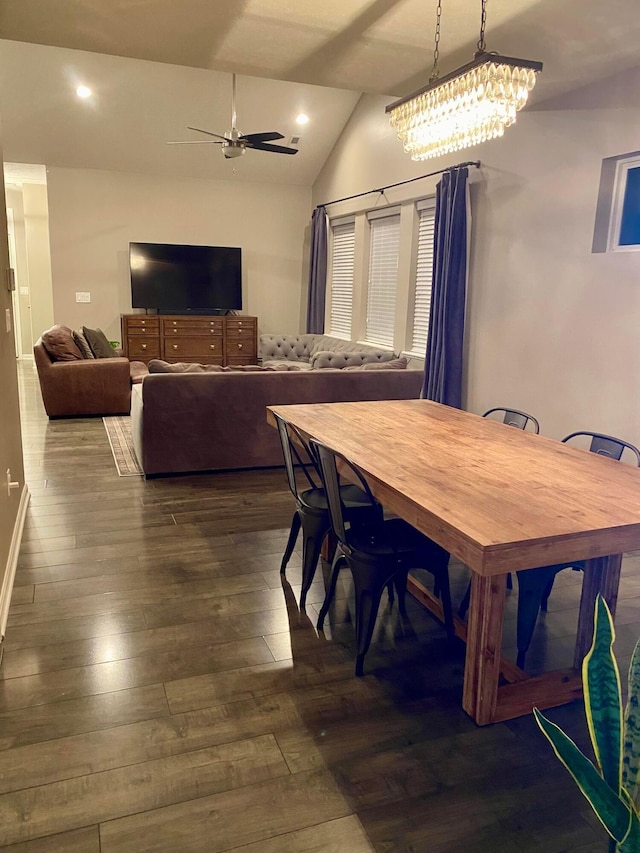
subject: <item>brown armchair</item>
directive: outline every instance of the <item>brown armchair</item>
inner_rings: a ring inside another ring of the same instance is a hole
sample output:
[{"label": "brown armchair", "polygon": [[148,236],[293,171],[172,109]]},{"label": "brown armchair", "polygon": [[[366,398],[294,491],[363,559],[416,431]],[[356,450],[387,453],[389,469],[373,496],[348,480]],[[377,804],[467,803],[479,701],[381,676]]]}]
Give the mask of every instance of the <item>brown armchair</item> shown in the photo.
[{"label": "brown armchair", "polygon": [[39,338],[33,349],[45,410],[50,418],[58,417],[123,414],[130,413],[131,389],[130,362],[122,357],[65,361],[54,361]]}]

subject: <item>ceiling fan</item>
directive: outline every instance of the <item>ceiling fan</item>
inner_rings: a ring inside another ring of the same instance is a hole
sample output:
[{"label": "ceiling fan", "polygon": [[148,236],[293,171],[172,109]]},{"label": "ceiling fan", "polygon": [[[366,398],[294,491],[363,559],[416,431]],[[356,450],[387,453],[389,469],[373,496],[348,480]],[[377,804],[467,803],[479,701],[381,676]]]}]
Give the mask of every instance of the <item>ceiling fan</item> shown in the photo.
[{"label": "ceiling fan", "polygon": [[199,128],[188,126],[188,129],[205,134],[216,139],[168,142],[167,144],[181,145],[186,144],[213,144],[220,145],[225,158],[230,159],[242,156],[247,148],[282,154],[297,154],[297,149],[283,146],[270,144],[272,141],[284,138],[283,134],[275,131],[269,132],[246,134],[240,133],[236,126],[236,76],[235,72],[232,76],[232,109],[231,130],[221,135]]}]

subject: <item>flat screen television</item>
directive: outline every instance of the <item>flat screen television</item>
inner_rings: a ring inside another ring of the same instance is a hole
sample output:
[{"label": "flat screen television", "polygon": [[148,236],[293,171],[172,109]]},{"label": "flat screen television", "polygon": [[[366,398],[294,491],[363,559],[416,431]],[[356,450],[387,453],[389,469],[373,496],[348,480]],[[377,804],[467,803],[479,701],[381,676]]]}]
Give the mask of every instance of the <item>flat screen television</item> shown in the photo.
[{"label": "flat screen television", "polygon": [[232,247],[205,246],[130,242],[129,247],[129,256],[132,308],[156,309],[160,313],[224,313],[242,308],[241,248]]}]

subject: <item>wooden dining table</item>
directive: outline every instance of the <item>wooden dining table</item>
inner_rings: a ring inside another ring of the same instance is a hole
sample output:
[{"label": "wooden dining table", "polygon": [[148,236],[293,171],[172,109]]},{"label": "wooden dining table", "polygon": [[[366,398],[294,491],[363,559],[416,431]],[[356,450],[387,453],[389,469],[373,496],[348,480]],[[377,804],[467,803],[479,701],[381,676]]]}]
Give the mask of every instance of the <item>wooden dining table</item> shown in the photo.
[{"label": "wooden dining table", "polygon": [[[380,503],[441,545],[471,570],[472,584],[468,623],[457,620],[456,631],[466,642],[462,706],[480,726],[529,713],[533,707],[549,708],[581,697],[580,664],[592,641],[595,595],[602,593],[614,614],[623,552],[640,549],[640,470],[605,457],[427,400],[399,400],[269,406],[266,418],[275,425],[274,412],[301,431],[347,457],[364,475]],[[586,558],[573,666],[531,677],[501,655],[507,573]],[[428,607],[442,617],[440,602],[416,580],[410,579],[410,590]]]}]

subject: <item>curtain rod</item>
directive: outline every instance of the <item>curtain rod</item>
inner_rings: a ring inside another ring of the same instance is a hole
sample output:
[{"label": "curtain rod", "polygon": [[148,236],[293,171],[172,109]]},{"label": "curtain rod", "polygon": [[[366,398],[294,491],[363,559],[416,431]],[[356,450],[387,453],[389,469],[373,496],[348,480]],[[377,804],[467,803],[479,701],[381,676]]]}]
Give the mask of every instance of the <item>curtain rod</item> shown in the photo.
[{"label": "curtain rod", "polygon": [[468,161],[432,172],[424,175],[402,181],[379,188],[374,189],[331,201],[316,205],[316,209],[325,208],[330,205],[361,197],[369,194],[376,193],[383,194],[386,190],[426,178],[464,167],[474,166],[479,169],[482,161]]}]

